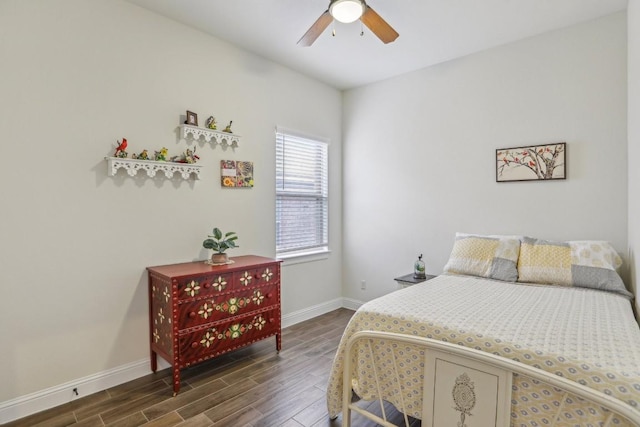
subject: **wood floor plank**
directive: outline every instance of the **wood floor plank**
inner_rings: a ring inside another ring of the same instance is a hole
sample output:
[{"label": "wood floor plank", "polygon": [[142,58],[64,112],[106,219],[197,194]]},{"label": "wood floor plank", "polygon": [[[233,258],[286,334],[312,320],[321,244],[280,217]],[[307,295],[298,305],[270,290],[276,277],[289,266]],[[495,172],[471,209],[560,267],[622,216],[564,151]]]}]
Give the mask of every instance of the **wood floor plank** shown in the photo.
[{"label": "wood floor plank", "polygon": [[[199,387],[216,379],[222,378],[224,376],[236,371],[252,365],[256,361],[254,361],[248,357],[230,360],[226,363],[219,365],[210,363],[208,367],[210,369],[201,369],[189,372],[185,377],[184,381],[195,388]],[[198,366],[197,368],[202,368]]]},{"label": "wood floor plank", "polygon": [[146,424],[148,420],[146,418],[141,412],[135,412],[123,417],[119,418],[115,421],[110,423],[106,422],[105,423],[107,427],[137,427]]},{"label": "wood floor plank", "polygon": [[293,416],[294,420],[303,426],[308,427],[312,426],[316,423],[323,417],[327,416],[327,403],[326,398],[323,394],[323,396],[312,403]]},{"label": "wood floor plank", "polygon": [[128,382],[107,389],[107,391],[112,398],[117,397],[121,395],[130,393],[140,388],[146,387],[159,381],[172,377],[171,369],[167,368],[144,376]]},{"label": "wood floor plank", "polygon": [[268,404],[266,411],[254,405],[259,411],[265,414],[264,417],[251,424],[255,427],[270,427],[280,425],[285,422],[306,407],[324,395],[320,390],[314,387],[310,387],[300,393],[288,397],[288,399],[280,401],[274,405],[272,403]]},{"label": "wood floor plank", "polygon": [[252,426],[254,421],[259,419],[263,417],[263,414],[262,414],[250,406],[244,408],[239,411],[229,415],[214,423],[214,427],[227,427],[248,426]]},{"label": "wood floor plank", "polygon": [[130,400],[118,406],[100,414],[101,417],[106,425],[114,423],[118,420],[139,412],[141,415],[143,410],[160,402],[172,396],[172,391],[164,389],[141,397],[137,399]]},{"label": "wood floor plank", "polygon": [[[152,420],[145,424],[145,427],[172,427],[176,426],[180,424],[184,421],[177,412],[173,411],[166,414],[153,420]],[[145,416],[149,417],[145,413]]]},{"label": "wood floor plank", "polygon": [[258,384],[251,380],[246,380],[233,385],[230,385],[222,389],[196,401],[178,410],[178,412],[183,419],[187,419],[197,415],[219,405],[224,402],[235,399]]},{"label": "wood floor plank", "polygon": [[228,386],[225,382],[219,379],[210,382],[199,387],[180,393],[176,396],[170,399],[165,399],[154,405],[143,410],[144,415],[150,420],[153,420],[191,404],[194,402],[220,391]]},{"label": "wood floor plank", "polygon": [[74,417],[73,413],[64,413],[41,422],[37,423],[31,424],[31,426],[36,427],[59,427],[66,426],[72,424],[76,422],[76,418]]},{"label": "wood floor plank", "polygon": [[203,414],[200,414],[196,416],[184,421],[175,427],[209,427],[213,425],[213,422]]},{"label": "wood floor plank", "polygon": [[78,422],[74,424],[70,424],[76,427],[100,427],[104,426],[104,424],[101,418],[97,415]]},{"label": "wood floor plank", "polygon": [[258,383],[264,383],[270,381],[276,381],[280,382],[292,375],[303,372],[309,369],[313,366],[314,361],[303,356],[298,359],[288,359],[275,366],[270,369],[260,371],[250,377],[252,379]]},{"label": "wood floor plank", "polygon": [[166,391],[166,393],[170,393],[166,383],[160,379],[150,384],[136,388],[129,393],[119,394],[115,397],[105,400],[96,402],[79,408],[75,411],[76,418],[80,421],[93,416],[98,415],[126,404],[131,401],[156,393]]},{"label": "wood floor plank", "polygon": [[259,384],[233,399],[227,399],[214,407],[204,412],[210,420],[211,419],[216,424],[223,419],[244,409],[251,406],[254,402],[283,388],[283,386],[277,383],[262,383],[264,384]]},{"label": "wood floor plank", "polygon": [[313,385],[303,381],[268,392],[266,395],[250,405],[265,415],[261,420],[251,423],[255,426],[268,426],[278,425],[290,418],[307,406],[325,394],[322,391],[314,387]]},{"label": "wood floor plank", "polygon": [[284,423],[279,426],[282,427],[304,427],[304,425],[300,423],[293,419],[289,419]]},{"label": "wood floor plank", "polygon": [[272,355],[272,356],[259,362],[255,362],[241,369],[233,371],[228,374],[221,377],[227,384],[234,384],[268,369],[278,365],[283,360],[277,355]]}]

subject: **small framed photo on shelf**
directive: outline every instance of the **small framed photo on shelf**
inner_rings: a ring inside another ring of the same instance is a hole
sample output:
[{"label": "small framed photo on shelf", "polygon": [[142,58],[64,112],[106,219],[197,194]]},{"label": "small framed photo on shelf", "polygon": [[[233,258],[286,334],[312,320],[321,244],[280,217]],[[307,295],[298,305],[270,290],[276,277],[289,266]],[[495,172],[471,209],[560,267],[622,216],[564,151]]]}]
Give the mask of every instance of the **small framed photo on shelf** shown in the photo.
[{"label": "small framed photo on shelf", "polygon": [[191,125],[194,126],[198,126],[198,123],[197,114],[193,112],[187,110],[186,113],[186,119],[185,124]]}]

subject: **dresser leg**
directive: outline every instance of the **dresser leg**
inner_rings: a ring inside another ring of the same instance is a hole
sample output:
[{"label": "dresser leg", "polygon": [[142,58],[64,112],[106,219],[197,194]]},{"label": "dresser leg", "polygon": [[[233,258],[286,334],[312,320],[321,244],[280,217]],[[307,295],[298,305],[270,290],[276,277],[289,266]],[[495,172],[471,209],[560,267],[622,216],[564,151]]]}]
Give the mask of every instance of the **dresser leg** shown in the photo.
[{"label": "dresser leg", "polygon": [[276,348],[277,352],[280,352],[282,346],[281,343],[281,334],[276,334]]},{"label": "dresser leg", "polygon": [[178,393],[180,390],[180,372],[178,368],[174,366],[173,371],[173,392],[174,390],[173,396],[175,397]]},{"label": "dresser leg", "polygon": [[157,370],[157,354],[155,351],[151,350],[150,354],[151,368],[151,369],[154,374]]}]

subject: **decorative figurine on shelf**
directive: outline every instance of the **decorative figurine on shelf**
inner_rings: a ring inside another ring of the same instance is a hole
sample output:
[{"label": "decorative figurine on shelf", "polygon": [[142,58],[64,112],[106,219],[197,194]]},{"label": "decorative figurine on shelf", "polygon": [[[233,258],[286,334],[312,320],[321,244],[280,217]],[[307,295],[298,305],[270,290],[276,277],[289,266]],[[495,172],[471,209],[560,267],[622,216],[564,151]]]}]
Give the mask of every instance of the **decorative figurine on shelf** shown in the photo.
[{"label": "decorative figurine on shelf", "polygon": [[145,160],[149,160],[148,150],[144,149],[141,153],[136,155],[135,153],[133,154],[132,155],[132,159]]},{"label": "decorative figurine on shelf", "polygon": [[414,264],[414,278],[419,279],[425,279],[426,277],[426,273],[425,264],[422,260],[423,255],[421,254],[418,258],[418,259]]},{"label": "decorative figurine on shelf", "polygon": [[217,123],[214,116],[211,116],[207,119],[206,124],[207,128],[214,130],[217,130]]},{"label": "decorative figurine on shelf", "polygon": [[224,128],[223,132],[232,133],[233,133],[231,129],[232,121],[230,121],[228,125]]},{"label": "decorative figurine on shelf", "polygon": [[121,142],[117,141],[117,147],[114,154],[114,157],[123,158],[127,158],[128,155],[126,151],[125,151],[127,147],[127,139],[123,137]]},{"label": "decorative figurine on shelf", "polygon": [[195,146],[193,150],[187,148],[187,149],[184,155],[186,163],[192,164],[197,162],[200,158],[195,153],[196,149]]},{"label": "decorative figurine on shelf", "polygon": [[155,151],[154,160],[159,161],[167,161],[168,151],[168,149],[163,147],[160,151]]},{"label": "decorative figurine on shelf", "polygon": [[192,150],[188,148],[187,149],[184,153],[178,156],[174,156],[170,158],[171,163],[172,162],[181,163],[187,163],[191,164],[195,163],[200,159],[199,156],[195,155],[196,147]]}]

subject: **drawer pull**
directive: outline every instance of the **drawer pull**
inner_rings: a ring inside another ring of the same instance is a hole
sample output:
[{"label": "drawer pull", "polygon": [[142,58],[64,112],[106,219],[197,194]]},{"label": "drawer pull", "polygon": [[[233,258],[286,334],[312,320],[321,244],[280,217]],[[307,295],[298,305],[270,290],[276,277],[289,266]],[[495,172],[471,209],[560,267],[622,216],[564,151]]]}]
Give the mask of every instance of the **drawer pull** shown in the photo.
[{"label": "drawer pull", "polygon": [[271,323],[275,322],[274,321],[274,318],[270,318],[269,321]]},{"label": "drawer pull", "polygon": [[272,294],[271,292],[267,294],[267,298],[272,298],[273,296],[273,292]]},{"label": "drawer pull", "polygon": [[189,313],[189,317],[191,318],[195,318],[196,317],[196,313],[192,311],[192,312]]},{"label": "drawer pull", "polygon": [[211,284],[210,283],[206,283],[203,285],[205,289],[209,289],[211,286]]},{"label": "drawer pull", "polygon": [[193,342],[191,345],[191,348],[195,348],[194,349],[198,347],[198,343],[197,342]]},{"label": "drawer pull", "polygon": [[261,277],[257,272],[254,276],[255,279],[259,280]]}]

